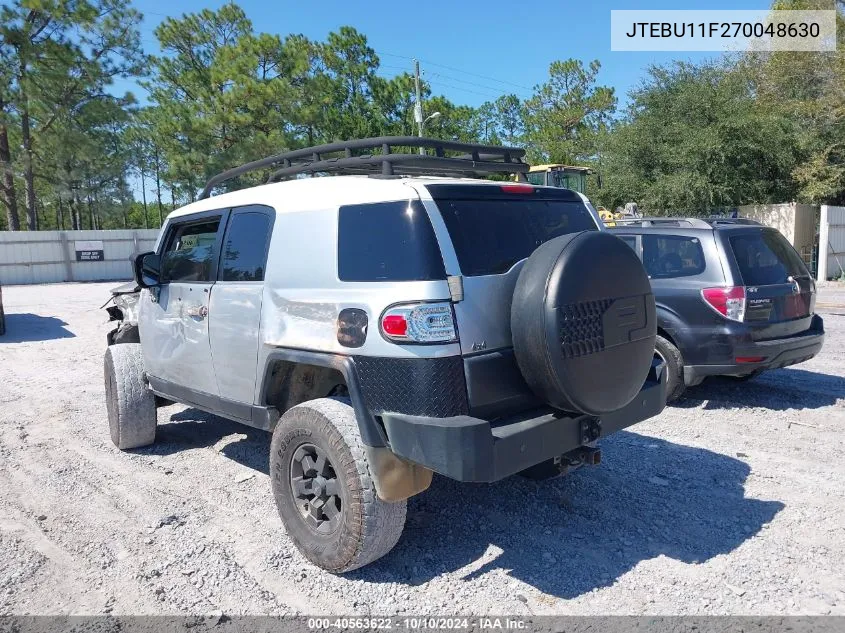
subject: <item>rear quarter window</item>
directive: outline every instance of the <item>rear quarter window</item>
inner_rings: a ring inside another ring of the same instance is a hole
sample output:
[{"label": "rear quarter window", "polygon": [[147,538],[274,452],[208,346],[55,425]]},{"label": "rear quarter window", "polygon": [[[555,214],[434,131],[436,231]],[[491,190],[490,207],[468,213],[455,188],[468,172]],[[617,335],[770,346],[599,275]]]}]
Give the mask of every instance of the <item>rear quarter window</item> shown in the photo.
[{"label": "rear quarter window", "polygon": [[704,253],[699,239],[695,237],[663,235],[654,235],[642,234],[643,263],[647,273],[653,279],[682,277],[698,275],[704,272],[706,267]]},{"label": "rear quarter window", "polygon": [[419,281],[445,279],[446,275],[441,253],[426,210],[419,201],[398,201],[392,202],[340,206],[338,230],[338,276],[341,281]]}]

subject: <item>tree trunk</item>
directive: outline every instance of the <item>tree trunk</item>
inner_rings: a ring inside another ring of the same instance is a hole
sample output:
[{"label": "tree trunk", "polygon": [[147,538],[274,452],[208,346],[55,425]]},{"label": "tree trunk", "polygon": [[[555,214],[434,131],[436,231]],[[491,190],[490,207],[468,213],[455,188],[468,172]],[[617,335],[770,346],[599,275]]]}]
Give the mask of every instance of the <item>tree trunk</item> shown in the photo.
[{"label": "tree trunk", "polygon": [[57,228],[60,230],[64,230],[64,211],[62,203],[62,199],[60,195],[58,199],[57,210]]},{"label": "tree trunk", "polygon": [[100,214],[100,208],[101,208],[97,191],[95,191],[93,195],[93,200],[94,204],[93,209],[93,214],[95,230],[102,230],[102,224]]},{"label": "tree trunk", "polygon": [[142,198],[143,203],[144,219],[144,224],[145,230],[149,228],[148,210],[147,203],[145,184],[145,173],[142,169],[141,172]]},{"label": "tree trunk", "polygon": [[90,192],[87,196],[87,202],[89,214],[89,229],[94,231],[95,227],[95,220],[93,204],[92,198]]},{"label": "tree trunk", "polygon": [[37,230],[36,205],[36,196],[34,182],[32,138],[31,134],[28,98],[25,88],[26,78],[26,69],[22,65],[18,83],[21,102],[21,131],[24,156],[25,199],[28,229],[32,231]]},{"label": "tree trunk", "polygon": [[[15,231],[20,231],[20,222],[18,214],[14,179],[11,161],[11,156],[9,143],[7,126],[4,124],[0,124],[0,166],[3,172],[3,181],[0,185],[3,195],[3,202],[6,207],[7,215],[7,224],[8,230]],[[0,108],[5,104],[0,103]]]},{"label": "tree trunk", "polygon": [[161,194],[160,167],[159,151],[156,146],[154,150],[155,164],[155,175],[157,199],[159,218],[159,226],[163,226],[163,214]]},{"label": "tree trunk", "polygon": [[71,218],[72,230],[81,230],[81,222],[80,203],[78,193],[75,189],[72,194],[71,203]]}]

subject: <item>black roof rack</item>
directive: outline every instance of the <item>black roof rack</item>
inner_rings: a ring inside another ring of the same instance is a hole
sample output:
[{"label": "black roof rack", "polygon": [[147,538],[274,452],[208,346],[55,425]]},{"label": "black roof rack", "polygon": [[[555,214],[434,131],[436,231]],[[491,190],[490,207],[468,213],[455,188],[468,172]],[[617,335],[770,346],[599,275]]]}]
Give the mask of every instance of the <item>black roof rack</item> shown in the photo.
[{"label": "black roof rack", "polygon": [[268,183],[303,174],[326,173],[351,174],[410,175],[478,176],[484,174],[515,174],[522,181],[530,166],[524,161],[525,149],[485,145],[410,136],[387,136],[338,142],[286,152],[248,163],[218,174],[209,180],[199,198],[207,198],[216,186],[249,172],[275,167],[268,179]]}]

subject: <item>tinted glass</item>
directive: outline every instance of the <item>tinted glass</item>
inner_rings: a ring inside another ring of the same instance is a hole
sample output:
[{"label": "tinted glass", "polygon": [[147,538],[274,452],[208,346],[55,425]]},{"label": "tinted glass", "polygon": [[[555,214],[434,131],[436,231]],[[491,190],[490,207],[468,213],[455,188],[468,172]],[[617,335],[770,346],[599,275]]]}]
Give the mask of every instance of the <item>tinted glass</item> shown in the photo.
[{"label": "tinted glass", "polygon": [[344,206],[339,209],[338,260],[338,274],[341,281],[408,281],[445,279],[445,270],[435,235],[424,207],[417,201],[399,201],[393,202]]},{"label": "tinted glass", "polygon": [[588,230],[598,230],[595,222],[582,202],[556,199],[534,199],[515,197],[474,200],[460,200],[438,199],[437,204],[448,230],[458,257],[462,274],[469,276],[476,276],[505,273],[518,261],[526,258],[541,244],[561,235]]},{"label": "tinted glass", "polygon": [[202,282],[211,281],[212,268],[214,249],[220,217],[209,220],[181,225],[177,225],[169,240],[168,245],[163,255],[161,265],[163,281]]},{"label": "tinted glass", "polygon": [[263,281],[266,263],[268,236],[270,228],[270,218],[263,213],[242,212],[232,215],[226,234],[223,248],[222,269],[219,278],[224,281]]},{"label": "tinted glass", "polygon": [[651,278],[668,278],[697,275],[705,271],[705,261],[703,251],[699,239],[694,237],[651,235],[642,235],[643,261],[646,270]]},{"label": "tinted glass", "polygon": [[785,238],[776,231],[760,231],[753,233],[746,233],[730,237],[730,243],[737,261],[744,284],[754,286],[787,283],[790,276],[797,277],[809,275],[806,267],[798,254]]}]

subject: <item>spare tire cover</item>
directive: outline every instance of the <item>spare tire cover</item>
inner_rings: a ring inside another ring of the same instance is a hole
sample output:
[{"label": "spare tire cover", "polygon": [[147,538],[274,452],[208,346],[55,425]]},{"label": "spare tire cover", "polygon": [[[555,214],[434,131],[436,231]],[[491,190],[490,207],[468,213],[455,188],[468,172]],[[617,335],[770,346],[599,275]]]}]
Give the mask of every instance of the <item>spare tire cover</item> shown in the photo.
[{"label": "spare tire cover", "polygon": [[633,400],[644,384],[653,358],[656,333],[656,310],[648,276],[635,252],[621,240],[607,232],[586,231],[558,237],[543,244],[529,257],[521,271],[515,288],[511,312],[511,323],[514,351],[520,371],[531,389],[549,405],[562,410],[599,415],[620,409]]}]

